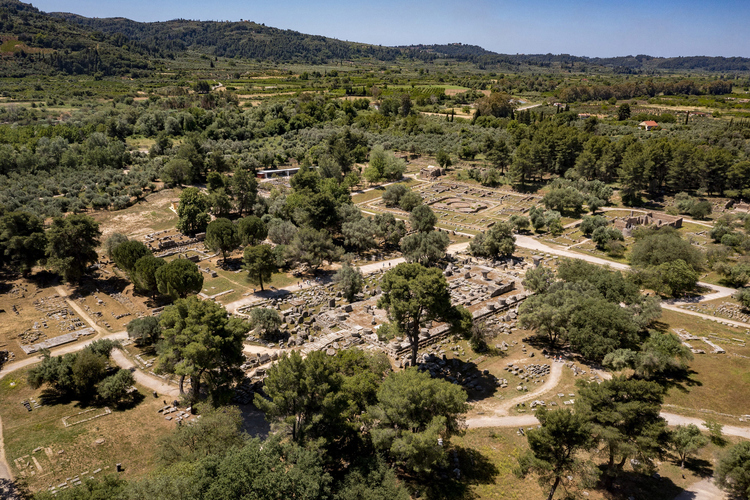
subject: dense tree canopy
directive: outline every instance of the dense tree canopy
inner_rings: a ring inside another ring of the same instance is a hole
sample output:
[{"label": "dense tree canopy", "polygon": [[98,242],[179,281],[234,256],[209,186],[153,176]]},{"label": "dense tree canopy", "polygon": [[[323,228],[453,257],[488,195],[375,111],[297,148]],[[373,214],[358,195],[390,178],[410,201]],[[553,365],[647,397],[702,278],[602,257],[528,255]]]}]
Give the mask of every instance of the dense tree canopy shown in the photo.
[{"label": "dense tree canopy", "polygon": [[158,347],[157,369],[162,372],[180,376],[180,392],[184,393],[183,380],[189,378],[191,387],[190,398],[195,401],[200,398],[202,384],[206,383],[209,394],[217,398],[223,397],[225,389],[241,375],[239,368],[243,361],[242,349],[247,327],[242,321],[236,318],[228,318],[226,310],[222,306],[211,301],[202,301],[193,296],[186,299],[180,299],[163,311],[160,317],[160,323],[163,329],[163,340]]}]

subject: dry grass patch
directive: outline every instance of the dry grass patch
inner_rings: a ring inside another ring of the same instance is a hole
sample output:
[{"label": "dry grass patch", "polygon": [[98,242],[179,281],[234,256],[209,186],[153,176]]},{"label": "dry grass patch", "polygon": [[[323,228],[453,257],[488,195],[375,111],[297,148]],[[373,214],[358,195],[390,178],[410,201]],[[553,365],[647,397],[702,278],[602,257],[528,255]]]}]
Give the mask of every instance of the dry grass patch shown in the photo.
[{"label": "dry grass patch", "polygon": [[[77,403],[45,404],[29,412],[20,402],[27,400],[42,401],[42,389],[34,390],[25,381],[26,371],[18,371],[0,380],[0,415],[2,416],[6,456],[15,476],[26,481],[30,488],[36,491],[59,485],[73,477],[96,477],[115,472],[115,463],[123,463],[123,478],[139,477],[154,468],[155,439],[173,430],[175,423],[165,421],[156,411],[163,406],[162,400],[153,398],[148,390],[138,387],[140,393],[149,395],[133,408],[125,410],[112,409],[112,413],[68,427],[63,424],[62,417],[71,417],[71,423],[105,412],[103,407],[84,407]],[[94,412],[78,415],[80,412],[94,408]]]}]

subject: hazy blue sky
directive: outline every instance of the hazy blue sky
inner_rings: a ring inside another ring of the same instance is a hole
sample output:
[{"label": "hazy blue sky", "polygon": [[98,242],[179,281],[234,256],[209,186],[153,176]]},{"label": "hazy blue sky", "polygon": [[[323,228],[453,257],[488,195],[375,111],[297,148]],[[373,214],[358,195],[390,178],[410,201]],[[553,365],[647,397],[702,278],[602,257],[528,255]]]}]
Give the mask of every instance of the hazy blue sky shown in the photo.
[{"label": "hazy blue sky", "polygon": [[44,11],[65,11],[92,17],[125,17],[139,21],[162,21],[177,18],[208,20],[250,20],[271,26],[346,40],[386,45],[397,45],[460,42],[478,45],[500,53],[564,53],[589,56],[609,56],[647,54],[657,56],[701,55],[750,57],[750,0],[525,0],[476,0],[472,1],[424,0],[385,0],[365,2],[353,0],[312,1],[236,0],[39,0],[32,4]]}]

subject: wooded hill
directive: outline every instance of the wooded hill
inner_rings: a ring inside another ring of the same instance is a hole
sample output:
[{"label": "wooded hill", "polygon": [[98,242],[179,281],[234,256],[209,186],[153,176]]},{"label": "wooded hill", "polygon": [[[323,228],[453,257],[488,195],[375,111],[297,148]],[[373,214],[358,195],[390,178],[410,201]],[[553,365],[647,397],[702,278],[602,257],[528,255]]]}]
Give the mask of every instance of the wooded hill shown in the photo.
[{"label": "wooded hill", "polygon": [[140,44],[118,34],[94,33],[82,27],[44,13],[30,5],[13,0],[0,0],[0,73],[9,77],[21,77],[31,74],[46,74],[58,72],[72,74],[126,75],[141,70],[148,70],[152,68],[149,58],[150,53]]},{"label": "wooded hill", "polygon": [[2,62],[1,73],[7,76],[59,72],[70,74],[138,75],[138,71],[152,69],[153,58],[176,58],[189,49],[217,57],[238,57],[280,63],[320,64],[333,61],[366,59],[381,61],[392,61],[403,58],[425,61],[448,59],[473,63],[482,69],[513,70],[540,68],[585,70],[598,67],[605,71],[635,74],[682,70],[699,70],[713,72],[750,71],[750,58],[702,57],[658,58],[644,55],[606,58],[593,58],[560,54],[498,54],[478,46],[459,43],[390,47],[343,41],[332,38],[270,27],[250,21],[231,22],[198,21],[179,19],[163,22],[142,23],[123,18],[90,18],[68,13],[45,13],[28,4],[13,0],[0,0],[0,30]]}]

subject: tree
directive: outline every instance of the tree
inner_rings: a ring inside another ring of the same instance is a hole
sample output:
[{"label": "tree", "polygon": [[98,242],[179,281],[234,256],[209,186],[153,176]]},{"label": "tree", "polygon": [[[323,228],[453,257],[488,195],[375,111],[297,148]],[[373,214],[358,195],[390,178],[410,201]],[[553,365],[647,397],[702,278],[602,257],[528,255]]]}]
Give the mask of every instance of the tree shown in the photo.
[{"label": "tree", "polygon": [[262,307],[256,307],[251,310],[249,323],[251,328],[256,330],[260,330],[260,337],[266,337],[270,334],[276,333],[282,323],[282,320],[278,312],[274,309]]},{"label": "tree", "polygon": [[363,217],[355,221],[345,222],[342,226],[341,233],[344,238],[344,244],[358,252],[362,252],[367,250],[376,246],[374,235],[376,229],[371,219]]},{"label": "tree", "polygon": [[499,257],[503,258],[512,256],[515,249],[515,238],[513,234],[511,225],[503,222],[498,222],[488,230],[477,235],[471,242],[469,246],[469,252],[475,256],[494,258]]},{"label": "tree", "polygon": [[315,270],[321,265],[323,261],[333,262],[339,258],[342,250],[335,246],[329,233],[325,230],[317,230],[311,227],[303,227],[296,233],[290,249],[297,261],[306,263],[311,268]]},{"label": "tree", "polygon": [[545,337],[551,347],[555,347],[558,341],[565,342],[567,338],[569,322],[573,312],[577,308],[582,295],[581,288],[575,285],[563,283],[546,285],[540,282],[542,289],[546,286],[547,290],[543,293],[537,293],[524,301],[519,308],[519,323],[523,328],[534,329],[538,335]]},{"label": "tree", "polygon": [[147,255],[138,259],[135,263],[134,269],[131,276],[136,288],[142,293],[149,294],[153,299],[158,292],[158,284],[156,276],[158,269],[166,264],[165,260],[161,258],[157,258],[152,255]]},{"label": "tree", "polygon": [[627,367],[633,368],[637,377],[649,380],[657,378],[684,374],[687,368],[686,362],[693,359],[692,352],[684,346],[679,338],[671,334],[664,334],[652,331],[650,337],[641,346],[640,351],[636,352],[629,349],[619,349],[604,357],[603,364],[616,370],[620,370]]},{"label": "tree", "polygon": [[98,384],[97,391],[100,398],[112,404],[116,405],[127,396],[129,389],[135,384],[135,380],[131,372],[125,369],[120,369],[115,374],[105,378]]},{"label": "tree", "polygon": [[441,168],[446,168],[452,165],[450,154],[441,148],[436,154],[436,160],[438,164]]},{"label": "tree", "polygon": [[164,435],[158,440],[157,455],[158,461],[165,466],[173,465],[181,462],[193,464],[204,458],[220,456],[229,450],[242,447],[246,442],[242,429],[243,420],[239,408],[232,406],[226,406],[219,408],[214,408],[206,404],[199,404],[201,418],[188,425],[179,426],[172,432]]},{"label": "tree", "polygon": [[161,179],[169,186],[180,186],[192,180],[191,165],[189,161],[179,158],[174,158],[169,161],[161,168],[160,173]]},{"label": "tree", "polygon": [[502,92],[493,92],[488,96],[483,97],[476,101],[476,117],[483,116],[490,116],[498,118],[503,118],[512,116],[515,106],[515,102],[511,96]]},{"label": "tree", "polygon": [[542,293],[546,292],[555,280],[555,272],[544,266],[540,266],[535,268],[527,270],[527,272],[522,283],[525,289],[530,290],[535,293]]},{"label": "tree", "polygon": [[98,255],[95,249],[99,244],[100,233],[99,224],[90,217],[82,214],[73,214],[63,218],[54,218],[51,226],[47,233],[47,264],[54,270],[63,276],[67,282],[78,282],[85,273],[87,267],[97,261]]},{"label": "tree", "polygon": [[211,301],[202,301],[193,296],[186,299],[179,299],[173,305],[166,307],[159,318],[163,329],[163,340],[158,347],[157,371],[180,376],[180,393],[184,394],[183,382],[186,377],[190,378],[191,388],[190,398],[194,401],[199,398],[202,383],[206,382],[212,395],[221,396],[224,389],[241,376],[240,366],[243,362],[243,343],[247,328],[240,319],[234,318],[229,319],[226,311],[221,305]]},{"label": "tree", "polygon": [[10,212],[0,217],[0,265],[6,263],[11,269],[21,272],[24,276],[28,276],[34,266],[45,258],[45,252],[47,245],[47,238],[45,234],[43,221],[37,216],[24,212]]},{"label": "tree", "polygon": [[264,412],[269,420],[279,421],[289,428],[293,441],[303,442],[308,434],[320,433],[320,429],[315,429],[316,423],[327,424],[319,416],[328,405],[333,403],[330,398],[340,383],[339,378],[331,365],[326,362],[324,352],[314,350],[304,361],[298,351],[293,351],[290,355],[281,357],[278,363],[268,370],[264,390],[270,399],[263,398],[257,393],[255,397],[255,405]]},{"label": "tree", "polygon": [[165,265],[161,266],[156,270],[155,275],[158,291],[173,298],[185,298],[189,294],[196,294],[201,291],[203,284],[203,276],[197,265],[188,259],[175,259]]},{"label": "tree", "polygon": [[670,445],[674,451],[678,454],[682,468],[684,468],[685,462],[690,455],[692,455],[708,444],[708,439],[703,435],[698,427],[694,424],[678,425],[670,434]]},{"label": "tree", "polygon": [[384,148],[380,145],[376,145],[370,152],[370,158],[368,167],[364,171],[364,176],[370,183],[376,183],[383,180],[394,181],[401,179],[406,169],[405,163],[402,159],[396,158],[392,152],[386,152]]},{"label": "tree", "polygon": [[107,365],[107,357],[96,353],[91,349],[84,349],[77,353],[71,367],[72,382],[76,388],[76,394],[80,397],[87,398],[95,393],[96,385],[105,376]]},{"label": "tree", "polygon": [[463,423],[461,415],[467,411],[466,401],[467,395],[460,387],[440,379],[434,379],[428,374],[411,367],[403,371],[392,373],[384,380],[377,392],[377,404],[369,408],[367,414],[367,421],[371,422],[371,436],[375,448],[386,452],[395,462],[416,473],[430,473],[436,468],[447,464],[447,447],[450,437],[461,432]]},{"label": "tree", "polygon": [[421,233],[426,233],[432,231],[437,221],[437,217],[428,205],[418,205],[411,213],[409,219],[411,228]]},{"label": "tree", "polygon": [[209,207],[209,201],[205,195],[200,192],[198,188],[191,187],[185,189],[181,194],[177,210],[178,218],[177,229],[186,235],[193,236],[197,233],[205,231],[207,226],[210,221],[210,217],[207,211]]},{"label": "tree", "polygon": [[400,183],[396,183],[388,186],[382,196],[383,201],[385,204],[385,206],[391,208],[399,206],[401,198],[409,191],[405,185]]},{"label": "tree", "polygon": [[356,295],[362,291],[364,284],[364,279],[360,270],[345,262],[340,269],[336,273],[333,278],[333,282],[337,284],[341,289],[343,295],[349,302],[353,301]]},{"label": "tree", "polygon": [[152,256],[152,252],[140,241],[132,240],[123,243],[114,248],[112,252],[112,256],[115,263],[120,269],[129,273],[134,271],[136,263],[141,257]]},{"label": "tree", "polygon": [[712,204],[708,201],[704,200],[698,202],[693,205],[689,212],[692,217],[696,219],[704,219],[712,213]]},{"label": "tree", "polygon": [[399,203],[399,207],[403,210],[407,212],[412,212],[414,209],[422,204],[422,198],[417,192],[413,191],[408,191],[401,197]]},{"label": "tree", "polygon": [[667,295],[678,296],[695,289],[698,282],[699,274],[681,258],[671,262],[665,262],[657,267],[656,274],[663,285],[659,290]]},{"label": "tree", "polygon": [[736,292],[733,296],[746,310],[750,310],[750,289],[741,289]]},{"label": "tree", "polygon": [[238,234],[243,245],[256,245],[265,240],[268,235],[268,228],[264,222],[259,218],[255,216],[248,216],[239,220],[237,224]]},{"label": "tree", "polygon": [[548,191],[543,198],[542,202],[547,209],[553,209],[560,212],[564,212],[568,209],[575,213],[579,213],[585,200],[583,196],[579,190],[571,186],[564,187],[555,187]]},{"label": "tree", "polygon": [[248,280],[253,284],[258,284],[264,290],[263,284],[271,279],[273,272],[277,270],[273,251],[270,245],[259,245],[255,246],[249,246],[244,249],[243,257],[244,269],[248,271]]},{"label": "tree", "polygon": [[690,243],[683,239],[677,231],[669,227],[664,227],[659,229],[643,229],[635,232],[636,241],[631,252],[630,259],[632,265],[644,267],[651,266],[658,266],[664,263],[682,260],[694,269],[701,269],[703,257],[700,251],[693,247]]},{"label": "tree", "polygon": [[617,114],[617,118],[619,121],[623,121],[628,119],[631,115],[631,109],[629,104],[627,103],[623,103],[618,107]]},{"label": "tree", "polygon": [[268,225],[268,238],[274,243],[278,245],[290,245],[292,242],[298,230],[298,228],[292,222],[276,218],[270,221]]},{"label": "tree", "polygon": [[393,214],[387,213],[376,214],[374,219],[374,223],[376,227],[376,235],[383,239],[383,243],[386,245],[398,245],[401,240],[406,234],[406,227],[404,221],[396,219]]},{"label": "tree", "polygon": [[235,207],[240,216],[250,211],[255,203],[257,198],[257,181],[251,172],[238,166],[233,172],[229,185],[230,192],[235,202]]},{"label": "tree", "polygon": [[127,329],[128,337],[135,340],[136,345],[142,346],[155,344],[160,338],[162,330],[159,322],[159,318],[154,316],[145,316],[145,317],[133,319],[128,324],[126,328]]},{"label": "tree", "polygon": [[124,235],[120,233],[115,232],[105,241],[104,246],[108,258],[113,259],[113,252],[116,247],[123,243],[124,243],[130,240]]},{"label": "tree", "polygon": [[532,472],[539,475],[539,481],[541,485],[548,485],[552,482],[548,500],[552,500],[556,490],[564,477],[581,472],[583,464],[577,455],[580,451],[584,451],[592,447],[591,426],[581,415],[572,413],[569,409],[560,409],[549,411],[542,407],[535,415],[542,425],[538,428],[529,430],[526,434],[530,449],[527,454],[519,458],[520,468],[523,475]]},{"label": "tree", "polygon": [[718,486],[732,494],[745,499],[750,498],[750,442],[744,441],[736,444],[722,455],[716,469],[715,481]]},{"label": "tree", "polygon": [[662,452],[667,439],[666,422],[659,416],[664,392],[657,383],[616,376],[599,384],[580,381],[576,384],[579,389],[579,394],[574,403],[575,412],[591,423],[592,437],[603,445],[603,453],[608,457],[605,467],[610,476],[622,470],[628,458],[636,458],[643,464],[650,464],[653,458]]},{"label": "tree", "polygon": [[407,262],[413,262],[425,265],[430,265],[435,263],[444,257],[450,241],[446,233],[435,230],[424,233],[416,233],[402,238],[401,243],[401,250]]},{"label": "tree", "polygon": [[222,251],[223,261],[225,264],[227,252],[230,252],[239,246],[240,241],[237,229],[231,221],[225,218],[218,218],[208,224],[206,231],[205,243],[212,251]]},{"label": "tree", "polygon": [[591,236],[592,241],[595,243],[597,248],[601,250],[609,250],[610,246],[613,241],[623,241],[624,238],[620,230],[613,227],[597,227],[593,232]]},{"label": "tree", "polygon": [[531,224],[529,218],[524,216],[512,215],[508,222],[512,225],[516,233],[524,232],[528,230]]},{"label": "tree", "polygon": [[585,236],[590,237],[593,232],[597,229],[601,227],[606,227],[608,224],[606,217],[600,216],[584,216],[581,221],[580,230]]},{"label": "tree", "polygon": [[378,301],[378,307],[387,310],[390,319],[398,325],[400,330],[407,336],[411,345],[411,365],[416,366],[419,344],[419,336],[421,324],[427,321],[439,319],[445,320],[450,319],[455,311],[451,304],[446,280],[441,271],[435,268],[427,268],[417,263],[402,263],[385,273],[381,285],[383,292]]}]

